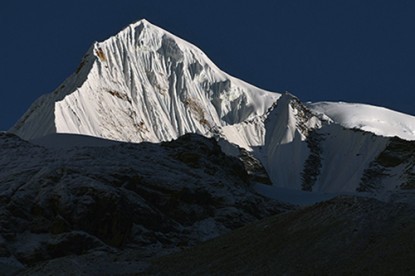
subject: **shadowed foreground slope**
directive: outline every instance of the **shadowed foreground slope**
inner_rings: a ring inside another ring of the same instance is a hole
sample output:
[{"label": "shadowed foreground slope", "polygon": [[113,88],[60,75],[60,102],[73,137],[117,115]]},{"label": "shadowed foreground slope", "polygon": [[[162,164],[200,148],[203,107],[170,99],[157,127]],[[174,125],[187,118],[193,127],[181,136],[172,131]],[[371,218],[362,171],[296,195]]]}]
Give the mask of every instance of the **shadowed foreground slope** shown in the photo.
[{"label": "shadowed foreground slope", "polygon": [[210,241],[181,253],[163,257],[154,261],[147,273],[164,275],[173,273],[194,274],[250,274],[267,275],[330,274],[413,274],[415,270],[414,260],[415,254],[415,215],[412,208],[407,205],[398,203],[384,203],[373,199],[354,197],[339,197],[332,200],[299,210],[274,216],[237,230],[225,236]]}]

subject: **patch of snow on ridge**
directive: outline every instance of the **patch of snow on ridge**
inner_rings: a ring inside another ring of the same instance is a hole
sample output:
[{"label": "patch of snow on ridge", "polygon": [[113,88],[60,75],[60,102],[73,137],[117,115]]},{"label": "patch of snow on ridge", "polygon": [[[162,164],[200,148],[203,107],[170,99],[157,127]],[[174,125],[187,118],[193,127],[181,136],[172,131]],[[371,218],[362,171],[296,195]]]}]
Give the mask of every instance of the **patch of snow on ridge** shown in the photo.
[{"label": "patch of snow on ridge", "polygon": [[308,107],[314,112],[328,116],[331,120],[347,128],[356,128],[382,136],[391,137],[396,136],[405,140],[415,140],[415,117],[385,108],[371,105],[350,103],[338,102],[318,102],[308,104]]}]

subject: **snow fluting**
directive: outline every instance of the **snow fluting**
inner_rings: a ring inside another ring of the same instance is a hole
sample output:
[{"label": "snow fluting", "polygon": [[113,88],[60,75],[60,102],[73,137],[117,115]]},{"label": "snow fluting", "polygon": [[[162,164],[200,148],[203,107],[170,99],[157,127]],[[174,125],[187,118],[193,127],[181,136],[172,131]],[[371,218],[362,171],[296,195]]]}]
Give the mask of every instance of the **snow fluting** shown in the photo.
[{"label": "snow fluting", "polygon": [[157,27],[145,20],[141,20],[129,26],[116,35],[103,42],[97,42],[88,50],[75,73],[66,80],[58,89],[36,101],[10,131],[25,139],[32,139],[55,133],[67,133],[87,135],[120,141],[138,142],[147,141],[154,142],[169,141],[187,133],[209,134],[212,128],[236,124],[263,114],[280,95],[262,90],[230,76],[216,67],[200,49]]}]

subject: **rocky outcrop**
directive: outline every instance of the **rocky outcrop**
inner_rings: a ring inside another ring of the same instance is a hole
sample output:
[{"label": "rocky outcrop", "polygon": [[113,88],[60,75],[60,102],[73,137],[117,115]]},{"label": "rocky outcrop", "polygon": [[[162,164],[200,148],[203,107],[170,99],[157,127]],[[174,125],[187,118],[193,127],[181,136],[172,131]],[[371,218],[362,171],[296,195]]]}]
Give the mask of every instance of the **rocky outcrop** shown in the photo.
[{"label": "rocky outcrop", "polygon": [[415,141],[408,141],[395,137],[390,138],[386,147],[376,158],[365,171],[359,186],[357,190],[365,192],[378,192],[388,186],[398,189],[407,190],[411,190],[415,188]]},{"label": "rocky outcrop", "polygon": [[[1,134],[0,181],[0,257],[17,261],[25,265],[73,254],[79,255],[96,250],[111,252],[128,247],[141,247],[155,253],[192,246],[264,217],[287,210],[289,206],[270,201],[254,193],[250,186],[250,179],[241,161],[224,154],[215,140],[192,134],[186,135],[175,141],[158,144],[144,143],[140,144],[118,143],[105,147],[84,147],[52,150],[33,145],[11,134]],[[13,156],[13,161],[9,160],[6,156]]]}]

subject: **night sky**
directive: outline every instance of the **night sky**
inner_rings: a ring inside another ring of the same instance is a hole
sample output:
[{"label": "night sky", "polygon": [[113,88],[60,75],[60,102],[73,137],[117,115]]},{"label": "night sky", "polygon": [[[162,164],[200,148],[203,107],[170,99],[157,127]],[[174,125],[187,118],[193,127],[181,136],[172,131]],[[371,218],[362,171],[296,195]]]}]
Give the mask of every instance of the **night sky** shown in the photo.
[{"label": "night sky", "polygon": [[415,115],[415,1],[352,0],[342,1],[338,0],[234,1],[140,0],[95,1],[81,0],[62,1],[56,0],[36,1],[2,0],[0,7],[1,98],[0,103],[0,130],[6,130],[14,124],[36,98],[43,94],[51,92],[76,69],[83,55],[94,41],[102,41],[115,34],[129,24],[143,18],[198,46],[224,71],[261,88],[280,92],[289,91],[304,101],[335,101],[360,102],[383,106],[403,112]]}]

